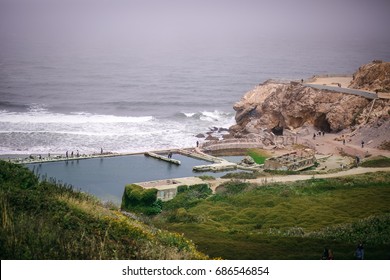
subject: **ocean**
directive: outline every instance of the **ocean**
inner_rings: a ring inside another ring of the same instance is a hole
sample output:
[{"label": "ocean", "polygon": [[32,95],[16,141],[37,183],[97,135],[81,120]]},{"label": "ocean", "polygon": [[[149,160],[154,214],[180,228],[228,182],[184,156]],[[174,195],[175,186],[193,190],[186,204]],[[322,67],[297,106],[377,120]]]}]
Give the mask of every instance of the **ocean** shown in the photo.
[{"label": "ocean", "polygon": [[390,60],[390,39],[381,35],[373,41],[351,35],[344,38],[265,35],[254,33],[236,37],[237,33],[214,40],[209,36],[191,41],[191,33],[184,39],[160,40],[165,34],[142,45],[136,36],[125,40],[115,40],[111,37],[96,36],[92,39],[52,33],[33,33],[3,27],[0,32],[0,154],[63,154],[67,151],[78,151],[82,154],[100,152],[101,147],[105,152],[139,152],[162,149],[192,147],[198,139],[196,134],[208,132],[212,127],[227,128],[235,123],[233,105],[249,90],[268,79],[293,80],[307,78],[317,74],[352,74],[359,66],[375,59]]}]

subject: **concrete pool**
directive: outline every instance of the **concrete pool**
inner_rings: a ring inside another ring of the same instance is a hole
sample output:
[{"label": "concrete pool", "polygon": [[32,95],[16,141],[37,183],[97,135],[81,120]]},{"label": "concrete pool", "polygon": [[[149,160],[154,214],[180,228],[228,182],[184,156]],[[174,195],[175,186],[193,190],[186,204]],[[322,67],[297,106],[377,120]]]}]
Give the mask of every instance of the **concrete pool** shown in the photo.
[{"label": "concrete pool", "polygon": [[142,155],[135,155],[85,159],[42,163],[27,164],[26,166],[41,176],[47,176],[47,178],[53,178],[62,183],[70,184],[76,189],[92,194],[104,201],[112,201],[118,205],[121,201],[125,185],[137,182],[186,177],[194,176],[209,175],[219,177],[229,172],[220,172],[216,173],[210,172],[193,172],[192,167],[197,165],[206,164],[210,164],[207,161],[196,159],[178,154],[174,154],[174,158],[181,161],[180,166],[161,161]]}]

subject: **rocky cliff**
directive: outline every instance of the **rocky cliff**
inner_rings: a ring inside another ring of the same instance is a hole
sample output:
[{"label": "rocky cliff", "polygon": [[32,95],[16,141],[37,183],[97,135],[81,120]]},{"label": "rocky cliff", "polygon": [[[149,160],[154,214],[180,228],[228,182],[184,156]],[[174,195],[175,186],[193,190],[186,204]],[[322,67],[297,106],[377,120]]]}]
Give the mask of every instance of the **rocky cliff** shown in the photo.
[{"label": "rocky cliff", "polygon": [[244,95],[241,100],[234,105],[234,109],[236,112],[236,124],[229,129],[234,134],[241,134],[258,133],[265,129],[271,129],[278,126],[291,130],[305,126],[313,126],[320,130],[328,132],[337,132],[353,125],[357,117],[371,101],[362,97],[312,88],[296,83],[285,84],[271,81],[267,81]]},{"label": "rocky cliff", "polygon": [[375,59],[372,63],[366,64],[360,67],[353,75],[353,79],[349,87],[351,88],[368,90],[371,91],[390,92],[390,62],[383,62]]},{"label": "rocky cliff", "polygon": [[[382,99],[372,100],[359,96],[322,89],[318,89],[295,82],[287,83],[282,83],[269,80],[246,93],[233,107],[236,112],[236,124],[230,128],[230,135],[236,138],[250,136],[266,136],[272,129],[279,128],[294,132],[304,131],[301,128],[309,128],[322,131],[336,133],[342,131],[346,133],[365,130],[361,128],[370,128],[371,134],[385,135],[390,137],[388,129],[382,130],[390,125],[390,100]],[[384,89],[389,86],[388,76],[390,63],[374,62],[360,67],[355,74],[351,86],[371,90],[378,88]],[[378,146],[382,143],[378,142]]]}]

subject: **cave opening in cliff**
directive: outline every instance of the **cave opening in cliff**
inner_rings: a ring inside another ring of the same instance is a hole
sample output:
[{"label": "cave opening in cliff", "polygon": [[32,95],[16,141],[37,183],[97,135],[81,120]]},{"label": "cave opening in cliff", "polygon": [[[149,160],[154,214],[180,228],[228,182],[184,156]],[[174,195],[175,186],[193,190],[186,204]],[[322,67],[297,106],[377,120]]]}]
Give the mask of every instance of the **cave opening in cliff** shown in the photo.
[{"label": "cave opening in cliff", "polygon": [[321,114],[316,118],[314,122],[314,126],[321,131],[327,132],[331,132],[330,124],[329,123],[326,118],[326,114]]}]

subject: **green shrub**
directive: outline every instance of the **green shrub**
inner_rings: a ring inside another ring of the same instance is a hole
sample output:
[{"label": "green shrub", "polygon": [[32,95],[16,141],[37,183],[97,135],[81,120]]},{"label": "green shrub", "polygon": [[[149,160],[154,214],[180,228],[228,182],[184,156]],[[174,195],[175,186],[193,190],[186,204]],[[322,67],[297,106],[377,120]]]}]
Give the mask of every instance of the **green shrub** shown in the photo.
[{"label": "green shrub", "polygon": [[172,222],[185,223],[190,223],[197,222],[198,220],[195,215],[191,214],[184,208],[178,208],[169,216],[167,220],[172,223]]},{"label": "green shrub", "polygon": [[217,179],[213,176],[209,175],[201,175],[203,176],[199,176],[197,177],[205,181],[210,180],[215,180]]},{"label": "green shrub", "polygon": [[212,194],[212,190],[210,189],[208,184],[196,184],[198,185],[184,186],[180,186],[180,193],[178,189],[177,195],[171,200],[167,201],[163,203],[163,210],[169,210],[181,208],[188,209],[195,206],[198,203],[208,197]]},{"label": "green shrub", "polygon": [[228,179],[256,179],[257,177],[257,175],[252,172],[236,172],[232,173],[228,173],[222,176],[221,177],[221,178]]},{"label": "green shrub", "polygon": [[1,160],[0,161],[0,183],[3,188],[14,188],[27,189],[36,187],[38,184],[38,178],[26,167],[19,165],[13,165]]},{"label": "green shrub", "polygon": [[151,189],[145,189],[138,185],[133,184],[125,186],[125,190],[122,199],[121,209],[131,211],[142,213],[148,215],[154,215],[161,212],[161,203],[157,203],[157,194],[158,190],[153,188]]},{"label": "green shrub", "polygon": [[177,194],[185,192],[188,190],[188,186],[186,185],[180,185],[182,186],[178,186],[177,189]]},{"label": "green shrub", "polygon": [[227,182],[222,184],[217,188],[221,188],[220,187],[224,190],[223,193],[226,194],[230,194],[228,195],[237,194],[242,192],[251,184],[249,183],[248,183],[236,180]]}]

